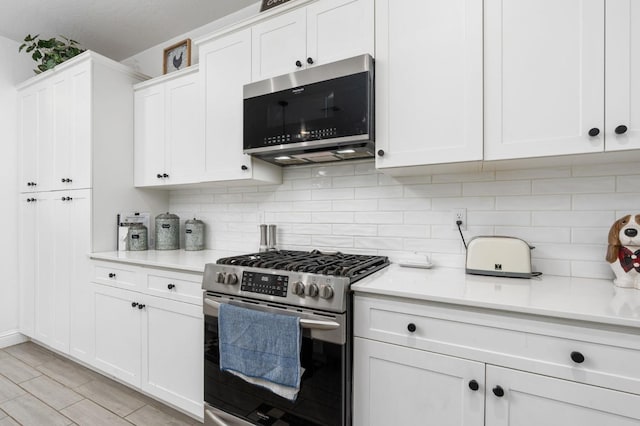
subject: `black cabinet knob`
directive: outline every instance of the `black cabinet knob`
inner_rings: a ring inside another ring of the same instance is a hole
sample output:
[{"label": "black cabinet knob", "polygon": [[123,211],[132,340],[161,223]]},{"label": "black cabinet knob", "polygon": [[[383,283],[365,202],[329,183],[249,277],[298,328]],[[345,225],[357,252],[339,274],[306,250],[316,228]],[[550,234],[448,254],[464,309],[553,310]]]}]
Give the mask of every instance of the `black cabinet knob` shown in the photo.
[{"label": "black cabinet knob", "polygon": [[27,198],[26,201],[27,202],[31,202],[31,198]]},{"label": "black cabinet knob", "polygon": [[497,385],[492,390],[493,394],[498,397],[503,397],[505,393],[503,388],[501,386]]},{"label": "black cabinet knob", "polygon": [[578,364],[583,363],[585,360],[585,358],[583,354],[579,352],[575,351],[572,351],[570,355],[572,361]]},{"label": "black cabinet knob", "polygon": [[169,176],[169,175],[165,173],[161,176],[164,178],[168,178]]},{"label": "black cabinet knob", "polygon": [[163,177],[162,174],[157,174],[157,178],[161,179]]},{"label": "black cabinet knob", "polygon": [[138,306],[138,303],[134,302],[132,302],[131,305],[132,308],[134,308]]},{"label": "black cabinet knob", "polygon": [[302,66],[302,62],[299,60],[298,59],[295,63],[296,67],[301,68]]},{"label": "black cabinet knob", "polygon": [[63,178],[62,177],[61,182],[65,183],[63,182],[66,182],[66,180],[67,179]]},{"label": "black cabinet knob", "polygon": [[307,63],[309,64],[313,64],[314,62],[312,58],[310,57],[307,58]]},{"label": "black cabinet knob", "polygon": [[142,304],[138,304],[138,309],[140,310],[144,309],[146,305]]},{"label": "black cabinet knob", "polygon": [[385,151],[381,149],[379,151],[378,149],[377,155],[381,157],[385,155]]},{"label": "black cabinet knob", "polygon": [[615,128],[614,132],[619,135],[626,133],[628,129],[627,126],[624,125],[620,125]]},{"label": "black cabinet knob", "polygon": [[170,284],[167,285],[167,287],[170,291],[171,290],[175,288],[175,284],[170,283]]},{"label": "black cabinet knob", "polygon": [[33,183],[29,182],[28,181],[27,186],[32,186],[32,184]]},{"label": "black cabinet knob", "polygon": [[588,131],[589,136],[594,137],[599,135],[600,131],[598,128],[593,128]]},{"label": "black cabinet knob", "polygon": [[477,381],[476,380],[472,380],[470,381],[469,381],[468,385],[471,390],[476,391],[479,389],[479,385]]},{"label": "black cabinet knob", "polygon": [[241,170],[245,171],[248,170],[248,166],[244,165],[242,165],[241,168]]},{"label": "black cabinet knob", "polygon": [[71,201],[74,199],[71,197],[67,197],[67,201]]},{"label": "black cabinet knob", "polygon": [[61,199],[61,201],[66,201],[66,197],[63,196]]},{"label": "black cabinet knob", "polygon": [[416,331],[416,325],[413,323],[409,323],[407,326],[407,330],[412,333]]},{"label": "black cabinet knob", "polygon": [[110,278],[115,278],[116,276],[116,274],[114,273],[109,273],[108,276]]}]

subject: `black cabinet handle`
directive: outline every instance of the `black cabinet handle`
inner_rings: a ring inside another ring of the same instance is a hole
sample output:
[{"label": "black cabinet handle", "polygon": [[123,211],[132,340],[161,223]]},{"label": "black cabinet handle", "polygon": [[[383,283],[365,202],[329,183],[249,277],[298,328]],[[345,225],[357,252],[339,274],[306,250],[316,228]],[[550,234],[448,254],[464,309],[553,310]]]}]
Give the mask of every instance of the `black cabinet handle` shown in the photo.
[{"label": "black cabinet handle", "polygon": [[157,178],[161,179],[163,177],[162,174],[157,174]]},{"label": "black cabinet handle", "polygon": [[468,384],[469,388],[473,391],[477,391],[479,389],[479,385],[477,381],[475,380],[470,380]]},{"label": "black cabinet handle", "polygon": [[416,331],[417,328],[415,324],[413,323],[409,323],[407,326],[407,330],[412,333]]},{"label": "black cabinet handle", "polygon": [[115,278],[116,276],[116,274],[114,273],[109,273],[108,276],[110,278]]},{"label": "black cabinet handle", "polygon": [[593,128],[588,131],[589,136],[594,137],[599,135],[600,131],[598,128]]},{"label": "black cabinet handle", "polygon": [[138,305],[138,303],[134,302],[132,302],[131,305],[132,308],[136,308]]},{"label": "black cabinet handle", "polygon": [[165,173],[161,176],[164,178],[168,178],[169,176],[169,175]]},{"label": "black cabinet handle", "polygon": [[241,168],[241,170],[245,171],[248,170],[248,166],[244,165],[242,165]]},{"label": "black cabinet handle", "polygon": [[295,63],[296,67],[301,68],[302,66],[302,62],[299,60],[298,59]]},{"label": "black cabinet handle", "polygon": [[385,155],[385,151],[381,149],[379,151],[378,149],[377,155],[381,157]]},{"label": "black cabinet handle", "polygon": [[310,57],[307,58],[307,63],[309,64],[313,64],[314,62],[312,58]]},{"label": "black cabinet handle", "polygon": [[505,393],[503,388],[501,386],[497,385],[492,390],[493,394],[498,397],[503,397]]},{"label": "black cabinet handle", "polygon": [[147,306],[143,304],[138,304],[138,309],[141,310],[145,308]]},{"label": "black cabinet handle", "polygon": [[627,126],[623,125],[620,125],[616,127],[614,131],[616,134],[621,135],[627,132],[628,129]]},{"label": "black cabinet handle", "polygon": [[570,355],[572,361],[578,364],[583,363],[585,360],[585,358],[583,354],[579,352],[575,351],[572,351]]},{"label": "black cabinet handle", "polygon": [[170,283],[170,284],[167,285],[167,287],[170,291],[171,290],[175,288],[175,284]]}]

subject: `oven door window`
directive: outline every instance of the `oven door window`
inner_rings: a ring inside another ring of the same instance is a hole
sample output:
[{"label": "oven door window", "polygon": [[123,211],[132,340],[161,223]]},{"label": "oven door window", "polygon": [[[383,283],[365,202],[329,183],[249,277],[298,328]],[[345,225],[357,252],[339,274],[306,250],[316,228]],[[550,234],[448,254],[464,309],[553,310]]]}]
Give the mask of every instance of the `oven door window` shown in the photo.
[{"label": "oven door window", "polygon": [[346,346],[311,339],[303,336],[301,355],[301,365],[305,369],[301,382],[301,387],[296,401],[291,402],[261,387],[252,385],[229,373],[219,371],[218,321],[216,317],[205,316],[205,343],[204,348],[205,378],[204,385],[206,402],[212,406],[256,424],[267,425],[315,426],[320,425],[342,425],[345,417],[345,390],[347,382],[346,359]]}]

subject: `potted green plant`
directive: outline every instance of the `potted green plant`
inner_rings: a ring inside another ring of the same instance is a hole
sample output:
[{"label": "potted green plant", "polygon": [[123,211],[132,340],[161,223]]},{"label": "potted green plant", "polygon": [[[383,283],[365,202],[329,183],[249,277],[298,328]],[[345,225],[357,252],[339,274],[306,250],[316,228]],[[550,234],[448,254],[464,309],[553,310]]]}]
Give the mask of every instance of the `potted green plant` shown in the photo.
[{"label": "potted green plant", "polygon": [[25,37],[24,42],[19,48],[19,52],[26,48],[26,53],[31,53],[32,59],[37,62],[41,62],[34,71],[37,74],[53,68],[57,65],[85,51],[85,49],[80,48],[77,41],[61,36],[63,41],[55,38],[45,39],[39,39],[39,35],[33,36],[33,38],[30,34]]}]

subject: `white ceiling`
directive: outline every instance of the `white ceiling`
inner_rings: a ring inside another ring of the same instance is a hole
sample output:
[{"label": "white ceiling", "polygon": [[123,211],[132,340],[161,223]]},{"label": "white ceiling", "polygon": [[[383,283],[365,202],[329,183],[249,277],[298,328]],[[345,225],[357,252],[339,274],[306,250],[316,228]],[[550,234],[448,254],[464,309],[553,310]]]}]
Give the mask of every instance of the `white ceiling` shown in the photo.
[{"label": "white ceiling", "polygon": [[21,43],[27,34],[39,34],[44,38],[63,36],[79,41],[83,48],[93,50],[115,60],[120,61],[149,48],[248,6],[256,3],[256,0],[8,0],[2,0],[0,16],[0,35]]}]

